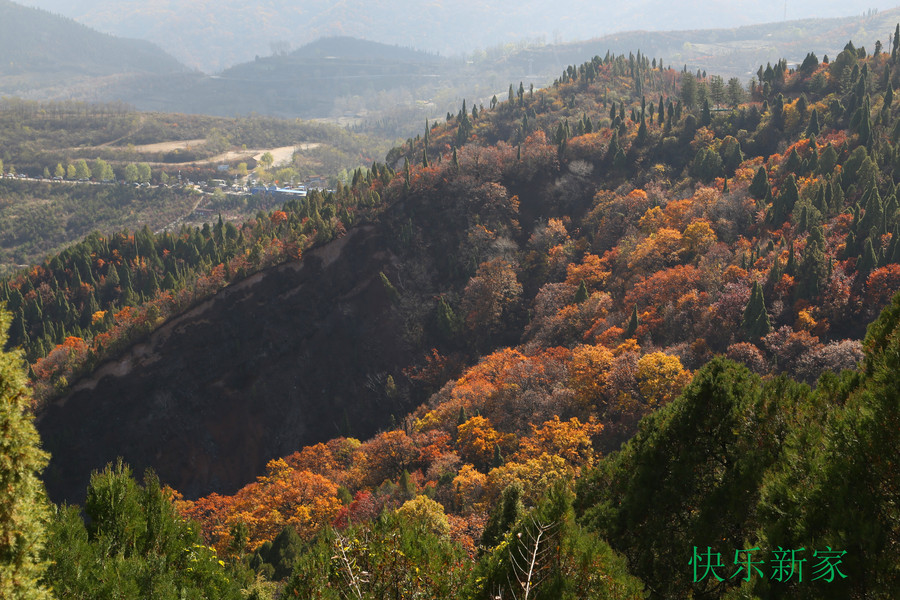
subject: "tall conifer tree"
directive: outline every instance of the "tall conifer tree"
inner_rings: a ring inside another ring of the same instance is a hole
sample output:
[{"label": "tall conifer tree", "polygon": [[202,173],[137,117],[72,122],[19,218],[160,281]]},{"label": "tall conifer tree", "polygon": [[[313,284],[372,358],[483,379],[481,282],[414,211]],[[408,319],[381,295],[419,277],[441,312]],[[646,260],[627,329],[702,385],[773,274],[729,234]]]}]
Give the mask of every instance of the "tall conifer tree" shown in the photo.
[{"label": "tall conifer tree", "polygon": [[[49,457],[39,448],[39,437],[31,418],[26,411],[31,402],[31,395],[27,387],[21,351],[0,352],[0,458],[0,564],[0,597],[9,600],[33,600],[51,598],[51,594],[39,583],[47,565],[40,559],[45,537],[45,524],[49,516],[49,506],[39,476]],[[5,343],[10,321],[10,315],[3,310],[0,314],[0,339]]]}]

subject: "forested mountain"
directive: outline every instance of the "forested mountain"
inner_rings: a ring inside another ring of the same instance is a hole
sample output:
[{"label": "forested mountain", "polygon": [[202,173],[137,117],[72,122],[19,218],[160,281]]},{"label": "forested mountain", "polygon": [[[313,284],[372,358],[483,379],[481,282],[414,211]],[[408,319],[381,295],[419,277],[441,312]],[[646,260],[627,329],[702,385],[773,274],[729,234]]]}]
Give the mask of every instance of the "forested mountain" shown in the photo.
[{"label": "forested mountain", "polygon": [[[441,87],[465,90],[471,79],[471,70],[462,77],[463,62],[405,48],[347,37],[319,39],[289,53],[280,53],[232,66],[210,78],[193,78],[179,82],[177,86],[161,82],[166,88],[157,91],[154,98],[160,108],[228,115],[256,113],[289,117],[313,118],[336,115],[341,98],[359,97],[358,104],[371,107],[376,118],[376,98],[379,94],[390,98],[404,94],[404,99],[395,98],[394,102],[406,105],[413,98],[433,98]],[[137,106],[146,105],[148,101],[133,93],[126,97]],[[387,98],[378,105],[380,112],[396,108],[387,104]]]},{"label": "forested mountain", "polygon": [[[56,511],[45,556],[55,562],[43,579],[61,597],[200,593],[278,597],[585,598],[893,598],[900,584],[898,493],[900,310],[900,111],[893,92],[900,83],[900,25],[882,33],[892,51],[846,46],[827,61],[812,51],[794,68],[785,59],[758,66],[749,91],[735,79],[675,68],[643,53],[607,54],[567,67],[545,90],[512,83],[502,98],[461,106],[335,189],[295,199],[240,226],[226,223],[168,233],[99,234],[3,282],[0,291],[13,315],[9,344],[29,347],[38,428],[52,457],[44,476],[53,499],[84,500],[87,523],[75,508]],[[139,486],[116,458],[157,469]]]},{"label": "forested mountain", "polygon": [[87,93],[90,86],[116,78],[182,73],[189,69],[155,45],[145,40],[116,38],[107,34],[100,33],[70,19],[51,14],[43,10],[28,8],[7,0],[1,0],[0,5],[0,53],[4,58],[0,67],[0,94],[27,97],[35,93],[45,95],[49,89],[72,91],[79,88],[82,93]]}]

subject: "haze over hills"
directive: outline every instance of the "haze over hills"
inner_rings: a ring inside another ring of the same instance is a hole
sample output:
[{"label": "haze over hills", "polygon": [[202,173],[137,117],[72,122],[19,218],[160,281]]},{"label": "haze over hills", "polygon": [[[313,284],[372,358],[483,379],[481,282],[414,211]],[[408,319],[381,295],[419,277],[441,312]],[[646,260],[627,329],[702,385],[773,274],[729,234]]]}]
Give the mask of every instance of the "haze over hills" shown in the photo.
[{"label": "haze over hills", "polygon": [[80,88],[87,94],[98,80],[111,81],[125,76],[146,75],[164,75],[187,72],[188,68],[154,44],[145,40],[119,38],[98,32],[67,18],[4,0],[0,0],[0,53],[3,57],[0,67],[0,94],[26,97],[55,95],[62,98],[71,97]]},{"label": "haze over hills", "polygon": [[[495,93],[502,97],[510,83],[545,87],[568,64],[592,55],[640,50],[644,55],[664,59],[670,64],[748,81],[758,66],[784,58],[799,63],[811,48],[834,57],[849,40],[872,50],[880,37],[888,50],[888,32],[900,16],[900,9],[873,11],[849,17],[809,19],[725,29],[687,29],[679,31],[630,31],[568,43],[544,44],[538,36],[520,44],[495,45],[511,37],[497,31],[493,48],[472,53],[465,60],[412,49],[418,42],[408,40],[407,47],[343,36],[324,37],[289,50],[303,40],[333,31],[331,25],[303,27],[287,42],[273,41],[265,56],[231,66],[213,76],[190,70],[152,44],[102,35],[70,20],[2,0],[4,33],[0,47],[12,60],[0,67],[0,94],[36,99],[124,102],[142,110],[233,116],[252,113],[287,118],[337,118],[344,124],[362,124],[374,132],[404,138],[415,134],[424,118],[434,119],[455,110],[463,98],[486,104]],[[189,37],[202,39],[205,47],[216,48],[218,32],[235,13],[227,7],[217,11],[216,31],[197,30]],[[671,18],[669,24],[696,27],[724,17],[714,10],[715,15],[701,18]],[[219,49],[223,61],[248,44],[234,40]],[[67,8],[101,14],[103,5],[85,0]],[[149,38],[156,18],[152,4],[141,15]],[[358,35],[379,38],[378,19],[361,20],[373,25]],[[177,9],[171,8],[167,29],[180,30]],[[186,59],[191,52],[168,41],[165,46]],[[237,28],[231,37],[249,35],[246,30],[266,31],[266,27]],[[636,21],[617,20],[650,29],[653,20]],[[429,14],[418,31],[429,31]],[[479,18],[467,21],[475,33]],[[404,11],[386,11],[400,19]],[[584,32],[588,38],[601,29]],[[443,28],[433,38],[445,36]],[[824,16],[835,10],[814,13]]]},{"label": "haze over hills", "polygon": [[872,50],[879,39],[887,51],[890,31],[900,18],[900,8],[863,16],[828,19],[819,18],[725,29],[656,32],[634,31],[563,44],[533,44],[476,53],[467,60],[443,57],[400,47],[345,37],[323,38],[290,52],[279,53],[234,66],[210,78],[192,75],[155,81],[145,89],[130,87],[104,91],[139,107],[150,110],[211,113],[226,116],[253,112],[283,117],[357,117],[356,121],[385,122],[380,131],[396,136],[414,136],[423,120],[455,111],[463,97],[487,104],[494,93],[503,98],[509,83],[546,86],[569,64],[590,56],[638,51],[672,65],[740,79],[745,85],[761,65],[774,64],[783,57],[798,65],[811,49],[834,58],[849,41]]},{"label": "haze over hills", "polygon": [[884,9],[896,6],[895,0],[872,0],[862,5],[835,0],[782,2],[755,2],[748,0],[732,0],[724,10],[722,3],[711,0],[680,2],[645,0],[625,3],[572,0],[550,3],[533,0],[485,2],[474,0],[423,3],[412,0],[332,3],[319,0],[266,0],[254,3],[227,0],[220,2],[180,2],[169,0],[29,0],[25,3],[58,12],[105,32],[148,39],[160,44],[191,66],[210,72],[277,51],[295,48],[320,37],[340,35],[358,37],[450,55],[471,53],[476,50],[520,40],[567,41],[592,38],[621,31],[723,28],[814,16],[822,18],[858,15],[870,9]]},{"label": "haze over hills", "polygon": [[[900,8],[832,19],[819,18],[722,29],[687,29],[679,31],[630,31],[574,42],[547,45],[537,39],[475,52],[465,60],[347,36],[325,37],[289,51],[312,31],[317,36],[333,31],[328,26],[299,28],[290,43],[272,43],[267,56],[234,65],[212,76],[189,70],[151,45],[95,33],[69,20],[3,1],[8,13],[3,25],[10,33],[2,38],[6,56],[19,57],[0,69],[0,94],[44,100],[122,101],[141,110],[235,116],[253,113],[288,118],[338,118],[343,123],[363,123],[374,131],[394,137],[414,135],[423,120],[454,111],[463,98],[486,103],[495,93],[502,97],[510,82],[540,87],[548,84],[566,65],[589,56],[640,50],[645,55],[662,59],[676,67],[685,66],[747,81],[759,66],[782,58],[799,63],[810,49],[834,57],[849,40],[871,50],[880,38],[888,50],[888,33],[900,16]],[[214,49],[218,33],[198,30],[192,35]],[[671,25],[701,26],[713,17],[687,19],[671,18]],[[223,7],[215,22],[221,24],[234,13]],[[101,5],[84,1],[71,6],[84,11]],[[379,28],[372,26],[359,34],[376,39]],[[221,56],[247,44],[231,41]],[[144,23],[153,23],[152,9],[146,8]],[[166,43],[181,56],[188,56],[185,49]],[[234,36],[248,35],[245,30],[266,28],[239,28]],[[179,20],[173,19],[168,28],[179,30]],[[508,39],[501,31],[491,43]],[[652,21],[637,22],[638,27],[652,27]],[[427,17],[420,31],[428,31]],[[38,43],[49,36],[53,43]]]}]

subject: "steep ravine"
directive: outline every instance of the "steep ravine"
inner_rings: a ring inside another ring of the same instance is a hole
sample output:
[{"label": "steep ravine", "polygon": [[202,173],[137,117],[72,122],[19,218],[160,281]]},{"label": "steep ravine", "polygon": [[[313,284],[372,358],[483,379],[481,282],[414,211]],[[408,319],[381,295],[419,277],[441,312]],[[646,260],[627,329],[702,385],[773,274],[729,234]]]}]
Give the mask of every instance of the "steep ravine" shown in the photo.
[{"label": "steep ravine", "polygon": [[139,474],[148,466],[156,470],[162,480],[190,498],[214,492],[231,493],[262,472],[267,461],[307,445],[339,435],[368,436],[389,423],[390,416],[409,409],[389,399],[377,383],[411,361],[416,353],[402,338],[403,329],[378,276],[395,262],[378,227],[368,226],[307,254],[302,261],[273,268],[232,286],[151,334],[148,340],[76,384],[72,393],[52,404],[38,418],[37,426],[52,457],[44,477],[52,501],[82,502],[91,472],[120,456]]}]

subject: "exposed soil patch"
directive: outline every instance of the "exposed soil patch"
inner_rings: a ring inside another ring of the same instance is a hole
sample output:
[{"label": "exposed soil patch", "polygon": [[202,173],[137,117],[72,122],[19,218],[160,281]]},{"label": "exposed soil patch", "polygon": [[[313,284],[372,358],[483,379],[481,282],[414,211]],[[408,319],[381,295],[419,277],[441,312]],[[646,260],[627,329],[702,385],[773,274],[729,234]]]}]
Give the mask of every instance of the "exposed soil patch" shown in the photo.
[{"label": "exposed soil patch", "polygon": [[184,150],[201,145],[206,143],[206,139],[191,140],[164,142],[135,146],[133,147],[135,151],[143,153],[171,152],[177,150]]},{"label": "exposed soil patch", "polygon": [[410,364],[416,355],[402,336],[404,326],[393,308],[377,275],[394,261],[378,228],[371,226],[351,231],[347,236],[308,253],[302,262],[283,265],[258,274],[228,288],[153,333],[148,340],[118,360],[102,365],[92,376],[77,383],[73,392],[45,409],[36,423],[52,459],[44,477],[52,500],[82,503],[91,472],[122,456],[138,474],[152,466],[164,481],[191,498],[213,492],[232,493],[263,471],[267,460],[291,453],[303,446],[343,435],[366,438],[388,424],[391,415],[409,411],[370,383],[390,375],[399,379],[398,365]]}]

